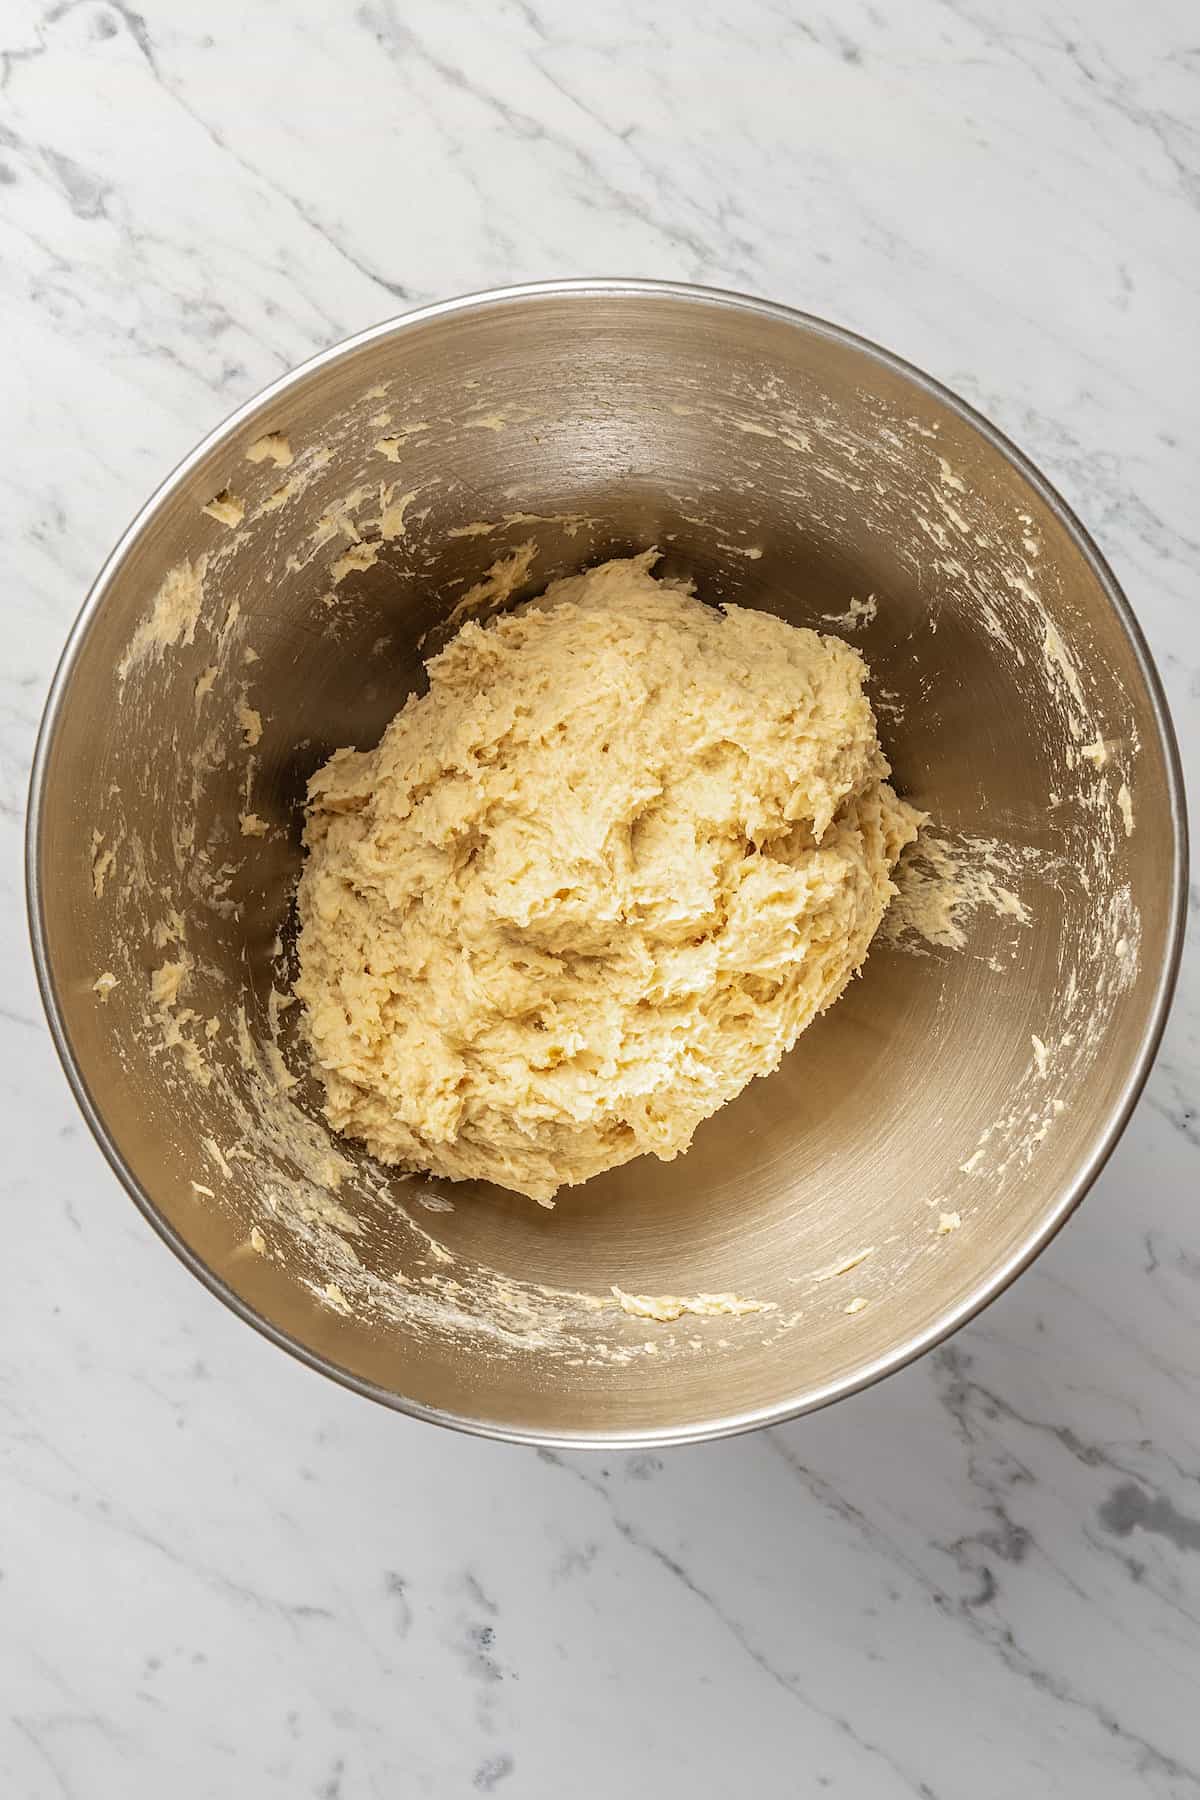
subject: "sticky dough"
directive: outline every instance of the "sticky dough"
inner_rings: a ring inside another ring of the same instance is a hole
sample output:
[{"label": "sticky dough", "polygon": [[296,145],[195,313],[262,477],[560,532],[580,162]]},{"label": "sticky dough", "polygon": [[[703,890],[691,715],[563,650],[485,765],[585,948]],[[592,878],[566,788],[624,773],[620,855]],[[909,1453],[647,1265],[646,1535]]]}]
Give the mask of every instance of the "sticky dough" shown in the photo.
[{"label": "sticky dough", "polygon": [[650,573],[654,552],[555,582],[538,602],[483,625],[470,622],[428,666],[429,692],[409,699],[374,751],[339,750],[310,781],[297,984],[331,1122],[388,1163],[451,1178],[481,1177],[545,1202],[559,1189],[648,1152],[668,1160],[686,1149],[699,1123],[779,1062],[814,1016],[834,1002],[863,959],[893,891],[889,873],[920,819],[889,788],[859,654],[844,642],[742,607],[712,608]]}]

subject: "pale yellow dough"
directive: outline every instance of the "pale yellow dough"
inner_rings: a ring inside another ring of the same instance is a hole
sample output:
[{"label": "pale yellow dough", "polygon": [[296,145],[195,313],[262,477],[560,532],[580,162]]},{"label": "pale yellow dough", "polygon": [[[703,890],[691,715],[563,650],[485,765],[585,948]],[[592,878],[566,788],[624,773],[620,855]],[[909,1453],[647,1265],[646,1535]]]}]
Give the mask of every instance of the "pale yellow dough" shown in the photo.
[{"label": "pale yellow dough", "polygon": [[469,623],[428,667],[429,693],[409,700],[374,751],[339,750],[310,782],[297,986],[331,1121],[386,1162],[451,1178],[485,1178],[538,1200],[649,1151],[666,1160],[686,1149],[699,1123],[779,1062],[811,1019],[834,1001],[862,962],[893,891],[889,873],[920,819],[889,788],[859,654],[846,643],[737,606],[719,611],[651,575],[651,552],[554,583],[539,602],[485,624]]}]

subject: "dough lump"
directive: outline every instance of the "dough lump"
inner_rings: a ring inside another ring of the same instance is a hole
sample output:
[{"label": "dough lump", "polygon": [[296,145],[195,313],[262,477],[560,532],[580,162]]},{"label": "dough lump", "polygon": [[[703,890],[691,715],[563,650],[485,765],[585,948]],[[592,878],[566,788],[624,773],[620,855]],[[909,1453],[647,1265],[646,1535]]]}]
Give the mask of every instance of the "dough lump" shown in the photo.
[{"label": "dough lump", "polygon": [[711,607],[651,573],[655,551],[555,582],[539,601],[482,625],[470,621],[428,666],[429,692],[409,699],[374,751],[339,750],[311,779],[300,903],[300,996],[331,1123],[388,1163],[453,1179],[481,1177],[539,1200],[649,1151],[667,1160],[686,1150],[697,1126],[757,1076],[771,1073],[811,1019],[834,1001],[861,963],[894,889],[889,872],[921,818],[893,794],[863,683],[868,670],[852,646],[752,609]]}]

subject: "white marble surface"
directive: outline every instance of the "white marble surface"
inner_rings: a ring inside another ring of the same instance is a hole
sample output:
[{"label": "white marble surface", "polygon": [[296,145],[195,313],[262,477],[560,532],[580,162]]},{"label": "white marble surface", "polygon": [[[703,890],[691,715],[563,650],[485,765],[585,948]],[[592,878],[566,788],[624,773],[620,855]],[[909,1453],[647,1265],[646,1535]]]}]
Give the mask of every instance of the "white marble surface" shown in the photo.
[{"label": "white marble surface", "polygon": [[170,1258],[106,1171],[68,1097],[34,998],[20,900],[21,813],[31,740],[53,659],[90,578],[125,519],[169,466],[234,404],[311,351],[410,302],[537,275],[634,272],[739,286],[842,320],[925,366],[984,408],[1038,460],[1094,529],[1151,636],[1194,780],[1200,779],[1196,328],[1200,298],[1200,36],[1189,0],[912,1],[637,7],[629,0],[363,0],[204,0],[6,0],[0,12],[0,527],[4,647],[0,662],[0,1048],[5,1114],[0,1354],[0,1788],[6,1800],[460,1796],[840,1794],[860,1800],[1200,1794],[1200,969],[1193,949],[1161,1058],[1123,1144],[1078,1218],[1018,1287],[936,1356],[860,1398],[771,1434],[661,1457],[552,1456],[465,1440],[380,1412],[292,1363],[230,1316]]}]

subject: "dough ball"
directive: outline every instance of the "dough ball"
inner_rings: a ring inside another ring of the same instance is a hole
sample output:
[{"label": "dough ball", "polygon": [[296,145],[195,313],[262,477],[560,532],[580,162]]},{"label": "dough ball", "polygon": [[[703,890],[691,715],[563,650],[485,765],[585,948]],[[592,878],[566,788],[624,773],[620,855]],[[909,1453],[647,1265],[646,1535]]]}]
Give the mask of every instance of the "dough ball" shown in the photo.
[{"label": "dough ball", "polygon": [[920,819],[889,788],[859,654],[846,643],[742,607],[712,608],[650,573],[654,551],[554,583],[539,601],[482,625],[470,622],[428,666],[429,692],[409,699],[374,751],[339,750],[310,781],[297,986],[331,1124],[387,1163],[454,1179],[485,1178],[538,1200],[649,1151],[666,1160],[686,1150],[699,1123],[779,1062],[811,1019],[836,999],[862,962],[893,891],[889,873]]}]

